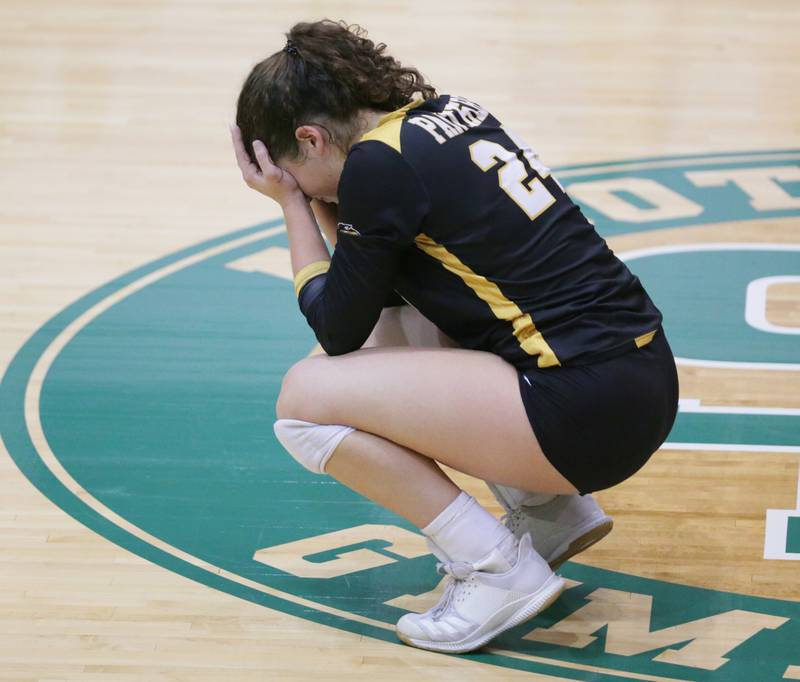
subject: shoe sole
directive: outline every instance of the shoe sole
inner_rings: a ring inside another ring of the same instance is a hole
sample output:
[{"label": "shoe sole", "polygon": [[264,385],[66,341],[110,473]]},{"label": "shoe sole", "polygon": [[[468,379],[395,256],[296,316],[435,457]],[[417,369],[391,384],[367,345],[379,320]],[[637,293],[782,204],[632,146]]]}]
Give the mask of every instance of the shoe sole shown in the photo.
[{"label": "shoe sole", "polygon": [[519,606],[510,618],[486,632],[480,632],[474,633],[467,638],[454,642],[441,642],[415,639],[406,636],[397,629],[396,633],[399,639],[408,645],[432,651],[451,653],[464,653],[478,649],[503,632],[532,618],[540,613],[554,603],[564,590],[566,584],[563,578],[555,574],[550,576],[543,586],[532,595],[507,605],[502,608],[507,609],[518,603]]},{"label": "shoe sole", "polygon": [[587,549],[602,539],[611,532],[613,525],[613,520],[609,517],[608,520],[591,529],[571,542],[566,550],[553,559],[548,562],[553,572],[573,556]]}]

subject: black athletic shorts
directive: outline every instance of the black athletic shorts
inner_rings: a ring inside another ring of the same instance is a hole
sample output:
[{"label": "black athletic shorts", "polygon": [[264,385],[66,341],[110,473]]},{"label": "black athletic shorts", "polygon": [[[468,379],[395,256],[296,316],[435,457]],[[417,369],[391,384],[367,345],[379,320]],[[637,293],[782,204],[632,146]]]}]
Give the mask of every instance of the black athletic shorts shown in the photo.
[{"label": "black athletic shorts", "polygon": [[583,494],[617,485],[640,469],[665,440],[675,420],[678,403],[678,377],[673,355],[662,328],[659,328],[651,342],[638,349],[635,345],[622,355],[589,364],[518,371],[521,395],[530,422],[544,454],[557,470]]}]

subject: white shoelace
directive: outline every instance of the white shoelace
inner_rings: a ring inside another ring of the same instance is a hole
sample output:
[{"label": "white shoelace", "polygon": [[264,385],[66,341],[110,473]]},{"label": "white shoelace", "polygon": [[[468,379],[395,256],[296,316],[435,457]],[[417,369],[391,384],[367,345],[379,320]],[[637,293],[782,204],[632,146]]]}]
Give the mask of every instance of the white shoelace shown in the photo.
[{"label": "white shoelace", "polygon": [[474,565],[468,562],[458,561],[453,562],[438,562],[436,566],[437,573],[447,576],[447,583],[441,600],[432,611],[431,615],[436,619],[446,611],[451,603],[457,589],[475,570]]}]

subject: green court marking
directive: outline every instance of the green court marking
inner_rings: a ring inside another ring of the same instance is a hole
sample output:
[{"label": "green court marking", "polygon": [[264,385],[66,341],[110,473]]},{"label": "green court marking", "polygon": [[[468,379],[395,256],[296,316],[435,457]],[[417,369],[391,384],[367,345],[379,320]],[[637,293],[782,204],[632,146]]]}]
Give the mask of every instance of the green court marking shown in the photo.
[{"label": "green court marking", "polygon": [[786,552],[800,554],[800,516],[796,516],[787,518],[787,533]]}]

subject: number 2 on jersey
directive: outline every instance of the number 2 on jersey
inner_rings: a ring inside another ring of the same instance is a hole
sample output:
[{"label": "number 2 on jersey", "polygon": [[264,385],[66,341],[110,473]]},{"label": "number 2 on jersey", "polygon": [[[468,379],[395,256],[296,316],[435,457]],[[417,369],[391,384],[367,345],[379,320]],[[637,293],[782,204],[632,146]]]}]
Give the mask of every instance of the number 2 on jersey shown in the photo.
[{"label": "number 2 on jersey", "polygon": [[[525,166],[513,151],[508,150],[498,143],[487,140],[479,140],[469,146],[471,160],[485,173],[501,162],[502,166],[498,171],[498,181],[500,186],[531,219],[535,219],[555,203],[556,199],[547,189],[538,177],[530,182],[530,189],[523,184],[528,174]],[[530,148],[525,147],[508,132],[504,131],[524,152],[526,158],[532,167],[543,177],[549,176],[549,169],[538,161]]]}]

